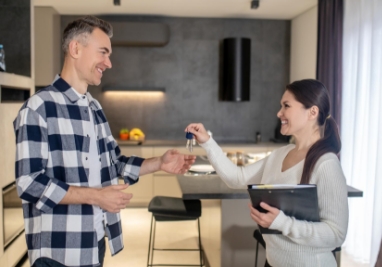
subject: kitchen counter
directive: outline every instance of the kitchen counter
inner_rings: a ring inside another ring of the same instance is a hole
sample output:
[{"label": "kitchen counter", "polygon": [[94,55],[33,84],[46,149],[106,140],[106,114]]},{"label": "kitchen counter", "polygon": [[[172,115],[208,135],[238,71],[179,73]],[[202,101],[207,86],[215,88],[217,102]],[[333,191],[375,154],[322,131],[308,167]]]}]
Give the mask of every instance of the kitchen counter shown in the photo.
[{"label": "kitchen counter", "polygon": [[[157,146],[170,147],[185,146],[186,144],[186,139],[182,140],[148,140],[140,141],[128,140],[124,140],[116,139],[118,145],[123,146]],[[218,145],[231,146],[244,147],[250,145],[262,147],[264,146],[268,147],[273,146],[278,146],[283,145],[279,143],[269,142],[265,142],[257,143],[253,140],[254,141],[248,140],[250,141],[236,140],[220,140],[222,141],[217,140]],[[283,144],[285,145],[288,143]]]},{"label": "kitchen counter", "polygon": [[[218,175],[195,176],[187,174],[183,175],[178,175],[177,177],[180,187],[182,191],[182,197],[185,199],[249,199],[247,189],[234,189],[230,188],[222,181]],[[348,185],[348,197],[362,197],[364,192]]]}]

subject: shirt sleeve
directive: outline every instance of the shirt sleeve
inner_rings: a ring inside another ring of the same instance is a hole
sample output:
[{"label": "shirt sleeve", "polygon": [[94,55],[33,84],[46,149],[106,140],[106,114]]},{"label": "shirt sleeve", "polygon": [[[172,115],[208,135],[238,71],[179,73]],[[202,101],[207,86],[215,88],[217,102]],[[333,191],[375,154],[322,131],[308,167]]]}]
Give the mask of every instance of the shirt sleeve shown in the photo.
[{"label": "shirt sleeve", "polygon": [[278,230],[295,242],[299,244],[317,247],[327,247],[333,249],[342,245],[346,237],[348,222],[348,212],[347,189],[346,181],[342,169],[338,160],[333,158],[325,161],[320,164],[317,169],[317,189],[320,214],[320,222],[312,222],[297,220],[286,215],[281,211],[269,228]]},{"label": "shirt sleeve", "polygon": [[17,118],[14,122],[14,126],[16,138],[16,161],[15,166],[17,190],[20,198],[28,202],[35,203],[37,209],[46,212],[50,210],[62,200],[70,186],[65,183],[52,177],[48,177],[44,172],[48,162],[48,144],[47,123],[37,112],[27,107],[23,107],[20,111]]},{"label": "shirt sleeve", "polygon": [[139,174],[141,166],[144,160],[144,158],[139,157],[135,156],[131,156],[127,157],[127,156],[121,154],[121,151],[114,138],[111,135],[112,142],[111,142],[113,147],[112,149],[114,153],[110,153],[112,158],[114,154],[115,156],[115,160],[114,164],[116,165],[117,171],[118,176],[123,177],[125,183],[132,185],[133,184],[138,182],[139,180]]},{"label": "shirt sleeve", "polygon": [[265,158],[252,164],[245,166],[238,166],[229,160],[222,150],[211,136],[207,142],[200,144],[207,152],[207,157],[219,176],[229,187],[234,188],[241,188],[246,189],[248,184],[256,184],[260,183],[262,178],[267,159]]}]

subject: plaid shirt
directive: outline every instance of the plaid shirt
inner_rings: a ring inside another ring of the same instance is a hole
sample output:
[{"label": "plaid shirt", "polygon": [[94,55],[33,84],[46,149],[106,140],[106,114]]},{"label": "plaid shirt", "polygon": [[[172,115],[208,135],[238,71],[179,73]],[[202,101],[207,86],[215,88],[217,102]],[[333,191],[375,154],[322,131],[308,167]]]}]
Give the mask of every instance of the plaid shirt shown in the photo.
[{"label": "plaid shirt", "polygon": [[[70,85],[61,78],[57,77],[53,84],[41,90],[34,95],[22,106],[14,123],[17,150],[16,161],[16,180],[18,193],[23,203],[26,241],[31,265],[40,257],[46,257],[57,261],[67,266],[99,266],[97,236],[93,221],[93,209],[91,205],[62,205],[58,204],[64,197],[70,185],[84,187],[88,187],[89,163],[88,159],[90,139],[87,133],[91,130],[88,126],[90,120],[88,112],[92,111],[96,130],[98,153],[101,164],[101,179],[102,187],[118,184],[118,177],[122,175],[126,183],[132,184],[138,181],[140,168],[144,159],[136,157],[127,157],[120,155],[120,150],[111,134],[105,115],[99,103],[88,92],[89,106],[81,106],[78,101],[79,96]],[[119,213],[104,212],[105,231],[108,237],[109,246],[112,256],[123,249],[123,239]]]}]

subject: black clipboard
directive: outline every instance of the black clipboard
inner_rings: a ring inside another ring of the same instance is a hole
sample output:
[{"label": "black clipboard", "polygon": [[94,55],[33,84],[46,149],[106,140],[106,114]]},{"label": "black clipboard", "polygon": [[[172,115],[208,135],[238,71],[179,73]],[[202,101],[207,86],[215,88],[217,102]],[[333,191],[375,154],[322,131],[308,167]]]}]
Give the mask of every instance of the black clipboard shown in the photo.
[{"label": "black clipboard", "polygon": [[[301,220],[316,222],[320,221],[318,204],[317,189],[316,185],[308,184],[310,185],[286,185],[248,185],[248,191],[252,204],[252,206],[261,212],[265,212],[267,211],[260,207],[260,203],[264,202],[283,211],[287,215],[295,218]],[[262,234],[281,234],[281,232],[277,230],[272,230],[267,228],[263,228],[259,224],[259,228]]]}]

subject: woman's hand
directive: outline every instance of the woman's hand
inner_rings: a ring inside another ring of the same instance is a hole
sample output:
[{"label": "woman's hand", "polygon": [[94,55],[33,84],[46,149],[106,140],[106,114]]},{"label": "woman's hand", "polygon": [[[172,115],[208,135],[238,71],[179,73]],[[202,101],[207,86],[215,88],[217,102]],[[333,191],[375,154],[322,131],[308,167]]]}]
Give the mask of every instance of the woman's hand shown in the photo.
[{"label": "woman's hand", "polygon": [[204,124],[198,123],[191,123],[186,127],[185,132],[189,132],[193,134],[198,143],[204,143],[208,141],[210,137],[203,125]]},{"label": "woman's hand", "polygon": [[248,204],[250,208],[250,214],[253,220],[259,225],[265,228],[269,228],[270,226],[278,215],[280,211],[279,209],[272,207],[267,204],[263,202],[260,203],[261,208],[262,208],[268,211],[267,213],[263,213],[254,208],[253,208],[251,203]]}]

